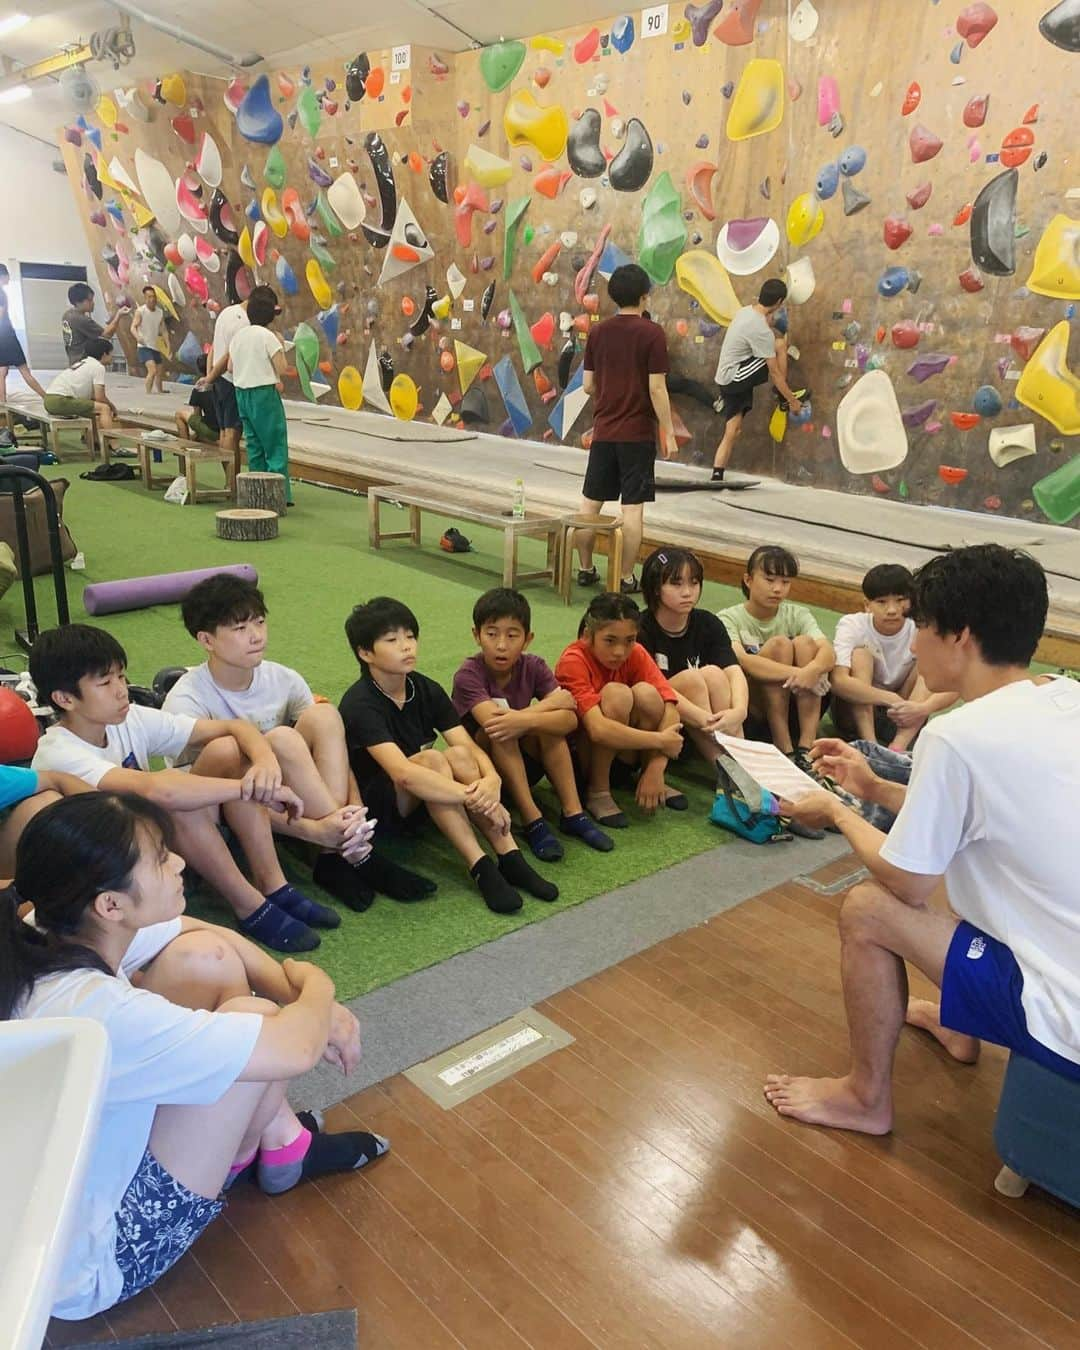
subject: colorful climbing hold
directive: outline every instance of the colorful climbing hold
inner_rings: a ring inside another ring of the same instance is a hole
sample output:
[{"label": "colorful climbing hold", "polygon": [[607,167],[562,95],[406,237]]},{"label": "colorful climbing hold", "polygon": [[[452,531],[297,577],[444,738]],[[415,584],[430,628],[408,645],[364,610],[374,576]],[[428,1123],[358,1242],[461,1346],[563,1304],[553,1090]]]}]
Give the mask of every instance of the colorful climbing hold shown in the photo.
[{"label": "colorful climbing hold", "polygon": [[1029,126],[1021,126],[1012,130],[1003,138],[999,155],[999,162],[1009,168],[1019,167],[1029,158],[1034,142],[1034,134]]},{"label": "colorful climbing hold", "polygon": [[839,158],[838,165],[840,173],[846,177],[856,176],[865,166],[867,157],[866,149],[859,145],[853,145],[846,148]]},{"label": "colorful climbing hold", "polygon": [[912,320],[903,320],[893,325],[890,334],[893,345],[899,349],[911,349],[918,345],[921,334],[918,325]]},{"label": "colorful climbing hold", "polygon": [[932,193],[933,184],[928,181],[906,194],[907,203],[912,210],[918,210],[923,208],[929,200]]},{"label": "colorful climbing hold", "polygon": [[909,146],[912,162],[917,163],[925,162],[935,157],[941,151],[943,144],[942,139],[920,123],[914,126],[909,137]]},{"label": "colorful climbing hold", "polygon": [[669,174],[666,170],[658,178],[649,192],[641,209],[641,223],[638,241],[638,261],[656,284],[665,285],[671,279],[676,261],[686,244],[687,232],[682,216],[681,201]]},{"label": "colorful climbing hold", "polygon": [[1080,512],[1080,453],[1061,465],[1051,473],[1033,485],[1033,495],[1040,509],[1054,524],[1064,525],[1070,523]]},{"label": "colorful climbing hold", "polygon": [[783,118],[785,93],[783,69],[778,61],[766,58],[754,58],[748,62],[742,73],[729,110],[726,128],[728,139],[738,141],[771,132],[779,126]]},{"label": "colorful climbing hold", "polygon": [[971,250],[973,261],[982,271],[997,276],[1013,275],[1015,268],[1016,204],[1019,175],[1015,168],[1000,173],[982,187],[972,208],[970,222]]},{"label": "colorful climbing hold", "polygon": [[907,370],[907,375],[918,383],[923,383],[928,379],[941,373],[949,366],[953,359],[950,355],[939,353],[927,353],[918,357]]},{"label": "colorful climbing hold", "polygon": [[1042,295],[1080,300],[1080,221],[1062,214],[1054,216],[1046,227],[1035,251],[1031,273],[1026,283],[1028,289]]},{"label": "colorful climbing hold", "polygon": [[280,139],[284,125],[280,114],[273,106],[268,76],[262,73],[244,95],[236,109],[236,128],[244,138],[255,143],[272,145]]},{"label": "colorful climbing hold", "polygon": [[861,211],[871,203],[871,199],[868,195],[857,188],[849,179],[845,178],[842,183],[842,198],[844,215],[850,217]]},{"label": "colorful climbing hold", "polygon": [[973,265],[960,274],[958,279],[963,290],[969,293],[977,293],[983,289],[985,284],[976,268]]},{"label": "colorful climbing hold", "polygon": [[989,93],[972,97],[965,106],[962,116],[964,125],[975,130],[984,125],[986,119],[990,97]]},{"label": "colorful climbing hold", "polygon": [[1070,370],[1067,363],[1070,328],[1068,320],[1061,320],[1044,338],[1023,370],[1015,393],[1018,401],[1044,417],[1065,435],[1080,435],[1080,378]]},{"label": "colorful climbing hold", "polygon": [[967,478],[969,471],[966,467],[945,465],[938,466],[938,476],[944,484],[953,486],[958,485]]},{"label": "colorful climbing hold", "polygon": [[972,410],[981,417],[995,417],[1002,411],[1003,403],[998,391],[994,386],[986,384],[979,387],[974,394],[972,402]]},{"label": "colorful climbing hold", "polygon": [[718,233],[716,244],[717,257],[728,271],[737,275],[749,275],[763,268],[775,254],[779,246],[779,229],[775,222],[769,218],[736,219],[727,222]]},{"label": "colorful climbing hold", "polygon": [[921,101],[922,92],[921,87],[917,82],[911,82],[908,87],[901,106],[901,114],[905,116],[909,115],[917,109]]},{"label": "colorful climbing hold", "polygon": [[523,64],[526,53],[525,43],[518,41],[511,41],[494,44],[483,49],[480,58],[480,68],[482,77],[489,90],[493,93],[499,93],[508,86],[517,74]]},{"label": "colorful climbing hold", "polygon": [[533,145],[544,159],[550,162],[558,159],[566,148],[569,128],[566,112],[561,106],[541,107],[530,90],[519,90],[509,99],[504,113],[503,124],[509,144],[513,146]]},{"label": "colorful climbing hold", "polygon": [[318,261],[313,258],[308,260],[305,269],[305,276],[312,295],[319,309],[328,309],[333,302],[333,294],[329,284]]},{"label": "colorful climbing hold", "polygon": [[652,172],[654,157],[653,145],[647,129],[637,117],[628,120],[624,145],[608,166],[608,179],[613,190],[624,192],[634,192],[644,186]]},{"label": "colorful climbing hold", "polygon": [[729,46],[740,46],[747,45],[753,41],[757,16],[762,0],[729,0],[727,11],[713,31],[713,35],[720,41]]},{"label": "colorful climbing hold", "polygon": [[831,199],[835,194],[839,185],[840,177],[839,165],[835,162],[831,162],[823,167],[819,173],[815,182],[815,193],[819,200],[823,201]]},{"label": "colorful climbing hold", "polygon": [[956,30],[959,36],[965,39],[970,48],[977,48],[997,24],[998,16],[992,7],[983,0],[967,5],[961,12],[956,21]]},{"label": "colorful climbing hold", "polygon": [[621,54],[625,54],[633,44],[635,37],[635,28],[633,16],[625,15],[616,19],[611,29],[611,44],[615,51]]},{"label": "colorful climbing hold", "polygon": [[901,217],[890,216],[885,219],[883,227],[883,238],[886,245],[890,250],[897,250],[911,236],[912,228],[909,222]]},{"label": "colorful climbing hold", "polygon": [[727,271],[715,256],[703,249],[696,249],[681,254],[675,261],[675,274],[680,288],[694,299],[709,316],[718,323],[725,325],[729,324],[740,306]]},{"label": "colorful climbing hold", "polygon": [[787,236],[790,243],[798,248],[803,247],[819,233],[824,223],[824,212],[820,203],[813,193],[806,192],[801,194],[794,199],[789,209],[786,225]]}]

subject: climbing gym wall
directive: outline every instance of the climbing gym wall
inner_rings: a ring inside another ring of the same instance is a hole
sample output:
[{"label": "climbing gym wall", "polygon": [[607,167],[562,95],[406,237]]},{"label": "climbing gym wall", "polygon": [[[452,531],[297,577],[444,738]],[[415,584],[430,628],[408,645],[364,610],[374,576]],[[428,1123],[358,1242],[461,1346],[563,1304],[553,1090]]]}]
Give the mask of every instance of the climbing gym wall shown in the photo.
[{"label": "climbing gym wall", "polygon": [[724,326],[770,275],[787,277],[793,385],[812,391],[801,418],[784,418],[764,389],[737,445],[735,468],[821,487],[1075,524],[1080,515],[1080,381],[1070,370],[1069,339],[1080,287],[1080,181],[1071,176],[1071,108],[1080,58],[1080,0],[1002,5],[872,0],[713,0],[616,15],[609,22],[449,56],[416,48],[343,55],[333,68],[288,69],[225,84],[172,72],[151,89],[118,90],[62,131],[62,146],[106,292],[135,294],[148,276],[175,312],[173,349],[190,364],[208,340],[215,310],[262,279],[278,289],[299,391],[306,397],[580,445],[591,421],[580,378],[580,350],[590,324],[609,312],[603,280],[624,260],[640,261],[656,283],[649,308],[668,335],[673,371],[690,385],[675,396],[685,460],[708,463],[722,426],[709,401]]}]

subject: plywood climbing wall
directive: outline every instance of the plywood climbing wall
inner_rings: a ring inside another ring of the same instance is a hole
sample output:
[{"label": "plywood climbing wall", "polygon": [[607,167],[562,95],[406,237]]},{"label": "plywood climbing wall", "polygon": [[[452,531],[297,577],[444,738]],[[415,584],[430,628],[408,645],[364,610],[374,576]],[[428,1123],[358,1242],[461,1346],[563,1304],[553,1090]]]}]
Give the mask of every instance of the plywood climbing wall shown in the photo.
[{"label": "plywood climbing wall", "polygon": [[[151,120],[131,116],[120,94],[61,136],[70,174],[107,291],[134,290],[149,275],[177,304],[175,346],[190,357],[209,334],[214,309],[258,278],[279,290],[300,386],[309,397],[387,409],[401,416],[465,418],[511,434],[579,443],[591,420],[575,379],[588,326],[610,312],[603,279],[622,260],[642,261],[655,280],[650,311],[667,333],[674,371],[710,391],[725,325],[770,275],[789,278],[793,384],[812,390],[807,418],[782,428],[764,390],[736,450],[735,467],[817,486],[1067,522],[1080,517],[1080,382],[1068,344],[1080,282],[1080,191],[1070,165],[1080,29],[1074,5],[1018,0],[1008,6],[906,0],[735,0],[612,16],[612,21],[454,56],[426,51],[347,53],[332,67],[270,72],[250,88],[170,74],[140,98]],[[684,457],[707,462],[723,425],[707,403],[679,394],[674,403],[689,432]],[[211,216],[218,159],[199,156],[207,131],[220,158],[221,198]],[[135,190],[108,172],[115,156]],[[96,174],[102,198],[83,185]]]}]

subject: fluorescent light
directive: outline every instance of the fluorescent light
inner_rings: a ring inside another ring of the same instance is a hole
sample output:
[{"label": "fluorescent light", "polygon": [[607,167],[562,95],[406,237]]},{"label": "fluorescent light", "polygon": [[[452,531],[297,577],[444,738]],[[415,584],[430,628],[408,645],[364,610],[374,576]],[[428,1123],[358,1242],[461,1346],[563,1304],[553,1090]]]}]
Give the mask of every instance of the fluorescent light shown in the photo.
[{"label": "fluorescent light", "polygon": [[0,36],[4,36],[20,28],[29,21],[30,16],[20,13],[13,13],[4,18],[0,19]]},{"label": "fluorescent light", "polygon": [[31,96],[32,90],[30,86],[24,83],[13,86],[0,92],[0,104],[8,104],[20,101]]}]

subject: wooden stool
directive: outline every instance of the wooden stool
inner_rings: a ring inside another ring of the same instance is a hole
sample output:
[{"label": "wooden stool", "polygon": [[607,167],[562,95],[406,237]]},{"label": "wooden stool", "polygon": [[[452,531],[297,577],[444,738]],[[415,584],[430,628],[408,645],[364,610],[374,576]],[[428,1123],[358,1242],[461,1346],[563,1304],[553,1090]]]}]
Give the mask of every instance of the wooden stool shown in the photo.
[{"label": "wooden stool", "polygon": [[564,519],[560,555],[560,579],[559,590],[565,604],[571,604],[572,583],[574,574],[573,555],[575,536],[580,531],[590,531],[608,538],[606,589],[618,593],[622,576],[623,556],[623,536],[621,519],[616,517],[575,515]]},{"label": "wooden stool", "polygon": [[[189,447],[177,448],[173,451],[182,466],[187,485],[189,504],[196,504],[200,501],[210,501],[233,500],[236,492],[235,463],[233,450],[193,443]],[[225,472],[226,484],[223,489],[200,488],[197,482],[197,465],[207,462],[221,464]]]},{"label": "wooden stool", "polygon": [[247,471],[238,474],[236,480],[236,498],[238,507],[271,510],[284,517],[286,510],[286,484],[284,476],[278,473]]},{"label": "wooden stool", "polygon": [[218,512],[216,516],[216,533],[219,538],[232,541],[257,542],[278,538],[279,517],[276,512],[267,510],[245,509],[232,509]]}]

